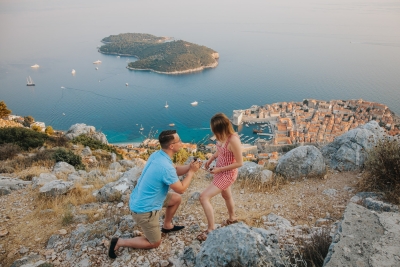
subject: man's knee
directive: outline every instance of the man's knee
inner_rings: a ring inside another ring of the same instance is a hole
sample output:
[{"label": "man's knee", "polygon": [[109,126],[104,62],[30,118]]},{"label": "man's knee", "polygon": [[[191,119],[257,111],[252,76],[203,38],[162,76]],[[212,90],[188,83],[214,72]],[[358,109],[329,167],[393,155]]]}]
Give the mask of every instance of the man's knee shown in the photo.
[{"label": "man's knee", "polygon": [[161,238],[160,240],[154,243],[151,243],[151,247],[149,248],[155,248],[159,247],[159,246],[161,243]]},{"label": "man's knee", "polygon": [[174,193],[173,194],[171,197],[169,205],[170,204],[169,206],[180,205],[182,198],[180,194]]}]

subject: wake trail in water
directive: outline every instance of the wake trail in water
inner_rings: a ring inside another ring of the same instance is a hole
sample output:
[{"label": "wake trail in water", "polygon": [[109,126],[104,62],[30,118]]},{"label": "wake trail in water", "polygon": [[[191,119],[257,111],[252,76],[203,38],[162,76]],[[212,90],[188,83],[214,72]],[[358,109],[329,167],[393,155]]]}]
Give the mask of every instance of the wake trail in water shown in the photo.
[{"label": "wake trail in water", "polygon": [[104,95],[91,91],[82,89],[67,87],[65,87],[65,89],[78,91],[85,92],[96,95],[102,97],[109,99],[119,100],[123,100],[125,99],[117,98],[113,97]]}]

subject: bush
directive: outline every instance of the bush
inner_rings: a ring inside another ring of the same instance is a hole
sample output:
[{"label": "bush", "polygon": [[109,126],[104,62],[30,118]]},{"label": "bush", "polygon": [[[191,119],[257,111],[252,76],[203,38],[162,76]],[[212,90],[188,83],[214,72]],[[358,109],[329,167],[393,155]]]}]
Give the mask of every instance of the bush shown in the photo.
[{"label": "bush", "polygon": [[118,154],[115,148],[110,146],[106,144],[104,144],[100,141],[94,139],[86,135],[79,135],[79,136],[73,139],[72,142],[72,143],[77,144],[82,144],[83,146],[87,146],[91,148],[92,150],[101,149],[106,151],[113,152],[116,154]]},{"label": "bush", "polygon": [[20,153],[21,149],[19,146],[11,143],[6,143],[8,144],[4,144],[0,145],[0,160],[12,159],[13,158],[19,153]]},{"label": "bush", "polygon": [[11,143],[15,144],[22,148],[22,149],[27,150],[31,148],[36,148],[42,146],[48,138],[46,134],[33,131],[34,130],[18,127],[11,127],[7,128],[0,128],[0,144]]},{"label": "bush", "polygon": [[45,129],[45,133],[48,135],[53,135],[54,133],[54,131],[52,127],[51,126],[47,126]]},{"label": "bush", "polygon": [[83,164],[82,163],[82,159],[79,155],[75,155],[71,150],[67,150],[63,148],[58,148],[54,153],[53,158],[54,158],[56,162],[65,162],[73,166],[78,169],[83,169],[85,168]]},{"label": "bush", "polygon": [[400,204],[400,142],[392,137],[388,137],[381,140],[368,152],[368,157],[365,163],[365,167],[368,172],[360,184],[361,189],[363,190],[384,192],[387,201],[397,204]]}]

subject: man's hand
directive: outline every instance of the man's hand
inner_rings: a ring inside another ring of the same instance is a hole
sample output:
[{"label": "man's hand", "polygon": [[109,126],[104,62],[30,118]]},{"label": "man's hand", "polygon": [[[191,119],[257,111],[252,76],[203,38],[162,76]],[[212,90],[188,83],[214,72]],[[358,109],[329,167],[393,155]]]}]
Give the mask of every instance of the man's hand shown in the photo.
[{"label": "man's hand", "polygon": [[195,161],[194,161],[190,163],[190,167],[189,171],[192,172],[197,172],[200,167],[201,167],[202,163],[201,161],[197,160]]}]

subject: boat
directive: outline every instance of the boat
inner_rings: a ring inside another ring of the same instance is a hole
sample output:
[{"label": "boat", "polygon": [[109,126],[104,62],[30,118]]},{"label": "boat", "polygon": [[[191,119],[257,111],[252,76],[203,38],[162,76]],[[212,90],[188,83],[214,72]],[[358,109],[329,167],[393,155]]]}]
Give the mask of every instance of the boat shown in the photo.
[{"label": "boat", "polygon": [[63,116],[65,116],[65,113],[62,113]]},{"label": "boat", "polygon": [[264,131],[260,128],[253,128],[253,133],[261,133]]},{"label": "boat", "polygon": [[35,86],[35,84],[30,76],[27,78],[27,86]]},{"label": "boat", "polygon": [[[167,104],[167,100],[166,103],[165,108],[168,108],[170,106]],[[170,124],[170,126],[171,126],[171,125]]]},{"label": "boat", "polygon": [[190,104],[193,106],[197,106],[199,104],[197,103],[199,102],[195,101]]},{"label": "boat", "polygon": [[141,123],[140,131],[143,131],[144,129]]},{"label": "boat", "polygon": [[65,87],[63,86],[61,86],[61,89],[65,89]]},{"label": "boat", "polygon": [[97,70],[98,70],[98,67],[94,68]]},{"label": "boat", "polygon": [[248,127],[250,126],[246,123],[245,126]]},{"label": "boat", "polygon": [[76,72],[73,68],[71,72],[73,74],[75,74]]},{"label": "boat", "polygon": [[128,83],[126,83],[126,86],[128,86]]},{"label": "boat", "polygon": [[41,67],[37,64],[30,66],[33,68],[37,68]]},{"label": "boat", "polygon": [[176,125],[174,123],[170,123],[169,125],[170,127],[174,127]]},{"label": "boat", "polygon": [[117,58],[120,58],[120,56],[117,56]]},{"label": "boat", "polygon": [[94,64],[98,64],[103,63],[99,60],[98,60],[94,62],[92,63]]}]

